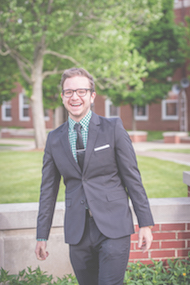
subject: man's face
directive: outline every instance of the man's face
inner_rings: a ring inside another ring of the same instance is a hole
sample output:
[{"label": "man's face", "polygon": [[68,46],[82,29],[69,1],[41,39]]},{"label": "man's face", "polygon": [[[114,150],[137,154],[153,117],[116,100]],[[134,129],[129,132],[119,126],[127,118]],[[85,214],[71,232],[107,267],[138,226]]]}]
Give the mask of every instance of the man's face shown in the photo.
[{"label": "man's face", "polygon": [[[75,121],[78,122],[89,112],[91,105],[94,101],[96,94],[97,93],[93,92],[92,95],[90,90],[88,90],[86,95],[83,97],[78,96],[75,91],[72,96],[68,98],[63,95],[62,93],[61,97],[62,96],[63,103],[66,109],[68,110],[70,118],[71,118]],[[90,89],[90,84],[88,78],[81,76],[74,76],[74,77],[66,79],[63,85],[63,90],[69,89],[74,90],[82,88],[88,88]]]}]

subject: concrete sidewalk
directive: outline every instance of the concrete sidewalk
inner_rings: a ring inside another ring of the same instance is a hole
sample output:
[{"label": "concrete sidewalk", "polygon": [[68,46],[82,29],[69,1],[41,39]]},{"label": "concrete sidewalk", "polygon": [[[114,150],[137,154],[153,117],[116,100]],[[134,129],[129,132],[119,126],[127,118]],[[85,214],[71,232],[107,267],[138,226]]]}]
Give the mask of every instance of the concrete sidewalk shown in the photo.
[{"label": "concrete sidewalk", "polygon": [[11,150],[15,151],[24,150],[31,150],[35,149],[35,143],[33,139],[18,139],[12,138],[8,139],[4,138],[0,138],[0,151],[5,150]]},{"label": "concrete sidewalk", "polygon": [[133,148],[134,146],[135,151],[146,151],[158,149],[164,149],[162,150],[168,149],[172,150],[173,149],[190,149],[190,144],[186,143],[182,144],[182,143],[177,144],[173,144],[165,143],[161,140],[160,141],[150,142],[143,142],[133,143]]},{"label": "concrete sidewalk", "polygon": [[[190,154],[170,152],[165,151],[163,150],[170,149],[168,150],[177,149],[190,149],[190,144],[164,144],[162,140],[157,142],[145,142],[133,143],[133,146],[137,155],[157,158],[161,160],[171,161],[177,163],[186,165],[190,166]],[[35,144],[34,140],[30,139],[10,139],[0,138],[0,150],[12,150],[16,151],[27,150],[34,150],[35,148]],[[153,151],[156,149],[162,150],[164,151]],[[6,146],[1,146],[1,144],[8,145]],[[12,144],[13,146],[10,145]]]},{"label": "concrete sidewalk", "polygon": [[[144,142],[142,143],[133,143],[136,155],[148,157],[152,157],[157,158],[161,160],[170,161],[177,163],[182,164],[189,166],[190,166],[190,154],[182,153],[171,152],[163,151],[169,149],[167,150],[184,149],[190,149],[190,144],[165,144],[162,142]],[[160,150],[158,151],[153,151],[155,150]]]},{"label": "concrete sidewalk", "polygon": [[136,151],[136,154],[140,156],[150,157],[157,158],[161,160],[170,161],[181,164],[185,165],[190,166],[190,154],[181,153],[177,153],[157,151],[143,151],[145,152],[140,151]]}]

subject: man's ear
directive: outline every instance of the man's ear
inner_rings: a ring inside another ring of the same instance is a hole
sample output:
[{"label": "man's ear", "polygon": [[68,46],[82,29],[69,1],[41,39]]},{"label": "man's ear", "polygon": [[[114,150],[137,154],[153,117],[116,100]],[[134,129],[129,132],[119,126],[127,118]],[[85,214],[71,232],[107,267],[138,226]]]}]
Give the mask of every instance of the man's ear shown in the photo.
[{"label": "man's ear", "polygon": [[93,104],[96,96],[96,92],[93,92],[91,95],[91,104]]}]

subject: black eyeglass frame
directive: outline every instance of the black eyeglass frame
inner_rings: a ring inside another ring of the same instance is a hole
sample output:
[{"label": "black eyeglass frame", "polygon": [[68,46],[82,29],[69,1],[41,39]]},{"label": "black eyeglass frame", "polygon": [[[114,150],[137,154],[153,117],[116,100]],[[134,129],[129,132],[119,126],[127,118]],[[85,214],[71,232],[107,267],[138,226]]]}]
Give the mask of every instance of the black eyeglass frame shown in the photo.
[{"label": "black eyeglass frame", "polygon": [[[93,92],[93,90],[89,88],[79,88],[75,90],[71,89],[62,90],[63,97],[64,96],[67,98],[69,98],[73,96],[74,92],[76,92],[76,93],[79,97],[83,97],[86,96],[88,90],[89,91]],[[78,94],[78,90],[84,90],[87,92],[83,95]],[[65,91],[72,91],[72,94],[69,96],[65,95]]]}]

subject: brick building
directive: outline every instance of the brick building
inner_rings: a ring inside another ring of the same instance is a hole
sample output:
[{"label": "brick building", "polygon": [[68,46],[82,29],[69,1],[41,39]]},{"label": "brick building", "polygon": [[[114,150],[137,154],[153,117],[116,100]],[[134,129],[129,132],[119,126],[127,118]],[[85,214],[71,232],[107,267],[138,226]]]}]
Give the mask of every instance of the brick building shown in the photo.
[{"label": "brick building", "polygon": [[[170,92],[168,98],[163,100],[158,103],[144,106],[145,107],[135,106],[134,114],[136,123],[137,130],[149,130],[172,131],[190,131],[190,112],[186,111],[190,109],[190,87],[184,89],[182,93],[183,103],[186,109],[185,117],[186,119],[186,127],[184,130],[181,126],[180,106],[179,101],[179,96]],[[24,91],[20,85],[17,85],[17,96],[8,102],[4,102],[0,109],[0,127],[14,127],[33,128],[31,109],[28,98],[24,95]],[[132,129],[132,111],[129,105],[118,107],[114,107],[109,99],[104,96],[97,95],[93,108],[93,109],[97,114],[108,117],[120,116],[123,122],[125,128],[129,130]],[[174,5],[175,19],[176,23],[183,22],[185,16],[190,14],[190,0],[175,0]],[[46,128],[53,128],[63,122],[63,116],[60,110],[56,113],[59,118],[57,118],[57,123],[54,123],[53,118],[53,110],[45,110],[45,116]],[[174,75],[173,79],[180,81],[183,77],[183,73],[182,69],[178,69]]]},{"label": "brick building", "polygon": [[[17,95],[10,101],[6,102],[4,102],[0,109],[0,126],[3,127],[14,127],[29,128],[33,128],[32,112],[30,104],[29,99],[24,93],[24,91],[21,85],[20,84],[16,84],[16,91]],[[53,126],[53,114],[51,110],[44,110],[45,116],[46,128],[52,128]]]}]

